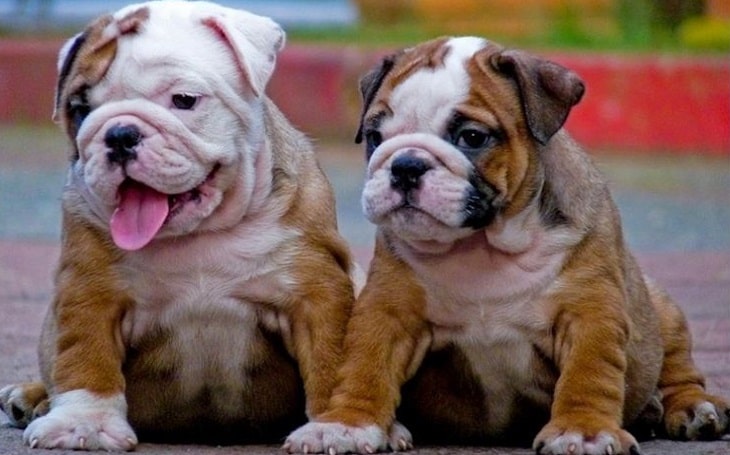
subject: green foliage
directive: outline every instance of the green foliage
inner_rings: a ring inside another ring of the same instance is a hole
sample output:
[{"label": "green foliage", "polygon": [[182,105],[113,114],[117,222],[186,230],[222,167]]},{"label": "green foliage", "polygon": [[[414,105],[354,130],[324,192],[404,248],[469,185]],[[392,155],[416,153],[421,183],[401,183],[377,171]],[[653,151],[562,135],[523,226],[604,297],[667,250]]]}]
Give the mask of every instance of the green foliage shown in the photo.
[{"label": "green foliage", "polygon": [[[539,30],[518,35],[502,36],[492,33],[486,36],[507,45],[530,47],[596,51],[647,52],[657,51],[668,52],[704,52],[727,51],[729,47],[730,24],[716,20],[700,19],[703,10],[704,0],[615,0],[612,9],[586,10],[586,6],[578,1],[564,1],[552,16],[544,18],[546,26]],[[411,16],[399,21],[378,22],[372,20],[351,26],[331,28],[311,28],[290,29],[289,34],[292,41],[322,44],[330,43],[371,47],[394,47],[410,45],[439,35],[453,33],[445,24],[424,23]],[[471,31],[465,29],[463,33],[485,34],[482,30]]]},{"label": "green foliage", "polygon": [[730,51],[730,21],[716,18],[698,17],[685,20],[680,26],[678,31],[680,42],[685,46],[689,48],[701,50],[712,50],[724,52]]}]

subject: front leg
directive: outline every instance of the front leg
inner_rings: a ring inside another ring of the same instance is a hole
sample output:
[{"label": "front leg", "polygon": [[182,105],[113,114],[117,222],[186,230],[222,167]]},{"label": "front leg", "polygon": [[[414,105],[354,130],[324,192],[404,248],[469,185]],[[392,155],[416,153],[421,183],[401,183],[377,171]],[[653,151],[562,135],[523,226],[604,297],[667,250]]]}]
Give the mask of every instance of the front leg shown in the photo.
[{"label": "front leg", "polygon": [[289,311],[289,329],[293,343],[290,348],[297,360],[304,385],[306,397],[306,411],[309,418],[314,418],[325,410],[335,385],[337,368],[342,363],[342,347],[347,323],[355,297],[352,283],[347,271],[337,266],[331,257],[324,255],[318,258],[310,256],[297,262],[309,262],[307,269],[299,271],[295,278],[302,292],[294,298]]},{"label": "front leg", "polygon": [[125,381],[122,372],[124,350],[121,339],[120,322],[127,303],[123,293],[118,290],[111,270],[112,256],[104,247],[103,241],[92,231],[84,227],[72,226],[66,231],[59,270],[56,279],[57,294],[44,323],[40,350],[41,370],[48,390],[50,407],[48,413],[32,421],[24,431],[24,440],[29,446],[41,448],[126,450],[136,447],[137,439],[126,418]]},{"label": "front leg", "polygon": [[550,420],[534,439],[533,447],[538,454],[553,455],[571,455],[575,454],[598,455],[629,454],[638,453],[638,444],[633,436],[622,428],[625,379],[627,364],[626,348],[629,334],[626,317],[617,303],[621,301],[619,295],[614,296],[615,300],[610,300],[612,294],[619,294],[608,287],[596,286],[596,295],[584,295],[580,302],[567,299],[561,301],[553,329],[553,351],[560,374],[555,388]]},{"label": "front leg", "polygon": [[[318,414],[314,420],[292,433],[285,442],[284,449],[292,453],[370,453],[385,449],[404,450],[411,447],[410,433],[401,425],[394,421],[395,411],[400,399],[400,387],[417,369],[430,343],[430,332],[424,317],[424,293],[407,267],[390,254],[379,239],[367,284],[355,304],[345,339],[345,359],[337,375],[338,383],[324,413]],[[394,275],[399,277],[398,284],[393,279]]]}]

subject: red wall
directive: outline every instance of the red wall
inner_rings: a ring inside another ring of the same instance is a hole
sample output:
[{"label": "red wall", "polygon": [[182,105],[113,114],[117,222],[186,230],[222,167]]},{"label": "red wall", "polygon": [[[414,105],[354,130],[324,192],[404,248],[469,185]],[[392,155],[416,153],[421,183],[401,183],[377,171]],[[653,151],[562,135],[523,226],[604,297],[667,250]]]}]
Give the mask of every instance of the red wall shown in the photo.
[{"label": "red wall", "polygon": [[[587,87],[586,96],[569,117],[567,127],[576,138],[589,148],[623,152],[702,153],[730,157],[730,59],[719,57],[645,56],[545,54],[550,58],[572,68],[585,79]],[[290,45],[280,56],[277,70],[269,86],[269,93],[293,123],[315,138],[324,137],[350,138],[354,135],[360,107],[357,80],[378,58],[381,52],[368,52],[353,48],[333,48]],[[0,122],[49,122],[51,117],[55,84],[56,53],[61,43],[56,41],[37,42],[0,40]]]}]

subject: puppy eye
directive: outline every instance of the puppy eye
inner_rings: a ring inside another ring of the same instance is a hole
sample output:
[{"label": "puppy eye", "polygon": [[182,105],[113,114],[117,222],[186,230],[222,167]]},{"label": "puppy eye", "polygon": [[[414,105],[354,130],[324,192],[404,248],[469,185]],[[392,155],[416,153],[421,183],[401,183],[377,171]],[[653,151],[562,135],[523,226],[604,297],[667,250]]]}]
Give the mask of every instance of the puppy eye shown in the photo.
[{"label": "puppy eye", "polygon": [[483,131],[471,128],[467,128],[460,131],[457,136],[455,141],[455,145],[460,148],[473,149],[480,149],[485,147],[490,139],[490,135]]},{"label": "puppy eye", "polygon": [[88,104],[83,97],[74,97],[69,100],[68,105],[68,115],[72,123],[75,127],[77,131],[85,119],[89,114],[91,112],[91,108]]},{"label": "puppy eye", "polygon": [[373,130],[365,133],[366,144],[367,152],[367,156],[370,157],[374,151],[383,141],[381,133],[377,131]]},{"label": "puppy eye", "polygon": [[172,102],[175,108],[182,110],[193,110],[200,98],[200,96],[191,94],[183,93],[178,94],[174,94],[172,97]]},{"label": "puppy eye", "polygon": [[366,133],[366,142],[369,146],[373,146],[375,148],[381,144],[382,142],[382,134],[377,131],[370,131]]}]

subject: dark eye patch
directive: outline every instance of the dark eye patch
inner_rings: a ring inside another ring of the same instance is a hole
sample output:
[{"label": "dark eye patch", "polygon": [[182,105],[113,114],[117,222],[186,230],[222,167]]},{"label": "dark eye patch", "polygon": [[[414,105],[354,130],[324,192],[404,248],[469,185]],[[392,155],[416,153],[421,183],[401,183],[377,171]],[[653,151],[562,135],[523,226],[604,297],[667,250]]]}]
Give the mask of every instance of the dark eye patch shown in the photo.
[{"label": "dark eye patch", "polygon": [[71,45],[64,60],[59,73],[56,90],[56,108],[60,107],[64,87],[68,78],[68,76],[75,61],[80,49],[86,42],[88,32],[84,32],[76,37],[76,38]]},{"label": "dark eye patch", "polygon": [[366,142],[366,153],[367,159],[369,159],[377,147],[383,142],[383,138],[381,133],[376,130],[371,130],[373,131],[368,131],[364,134]]},{"label": "dark eye patch", "polygon": [[366,145],[366,158],[368,161],[376,148],[385,140],[379,130],[381,124],[387,114],[385,112],[381,112],[369,118],[369,119],[362,124],[359,133],[360,137],[365,139]]},{"label": "dark eye patch", "polygon": [[478,121],[473,120],[459,113],[458,112],[448,124],[444,139],[452,144],[467,155],[474,155],[492,147],[502,140],[502,132],[498,129],[492,128]]},{"label": "dark eye patch", "polygon": [[92,110],[88,100],[87,94],[88,88],[87,86],[82,86],[79,90],[68,98],[67,105],[67,116],[73,129],[74,133],[78,132],[81,125]]}]

